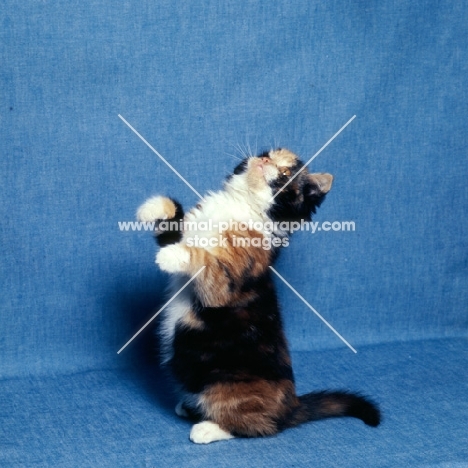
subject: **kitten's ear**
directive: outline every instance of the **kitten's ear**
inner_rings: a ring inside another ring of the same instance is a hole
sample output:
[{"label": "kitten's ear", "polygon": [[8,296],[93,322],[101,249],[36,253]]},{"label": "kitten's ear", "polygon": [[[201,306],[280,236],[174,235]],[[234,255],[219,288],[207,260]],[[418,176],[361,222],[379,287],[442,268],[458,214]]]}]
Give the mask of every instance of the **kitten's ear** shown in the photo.
[{"label": "kitten's ear", "polygon": [[324,173],[315,173],[308,175],[309,185],[309,196],[322,196],[326,194],[331,189],[333,178],[332,174]]}]

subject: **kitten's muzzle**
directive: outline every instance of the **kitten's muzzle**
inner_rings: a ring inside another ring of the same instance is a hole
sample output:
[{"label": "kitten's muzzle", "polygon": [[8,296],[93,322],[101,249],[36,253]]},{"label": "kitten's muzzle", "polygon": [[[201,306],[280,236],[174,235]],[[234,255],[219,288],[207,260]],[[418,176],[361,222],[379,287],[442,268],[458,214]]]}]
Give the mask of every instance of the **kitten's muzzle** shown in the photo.
[{"label": "kitten's muzzle", "polygon": [[261,158],[257,158],[257,165],[256,163],[257,168],[261,170],[263,173],[264,169],[264,166],[271,166],[271,163],[270,158],[266,157],[259,157]]}]

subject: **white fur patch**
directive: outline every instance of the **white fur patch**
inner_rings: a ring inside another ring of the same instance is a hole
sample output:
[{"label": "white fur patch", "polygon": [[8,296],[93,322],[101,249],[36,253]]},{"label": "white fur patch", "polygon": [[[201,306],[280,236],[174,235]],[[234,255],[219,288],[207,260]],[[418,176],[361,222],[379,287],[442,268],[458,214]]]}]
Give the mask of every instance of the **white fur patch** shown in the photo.
[{"label": "white fur patch", "polygon": [[[176,324],[184,316],[191,310],[192,288],[192,284],[190,284],[170,303],[163,313],[161,325],[161,333],[163,349],[163,362],[169,361],[172,356],[172,342]],[[170,280],[169,294],[171,298],[184,284],[188,280],[185,276],[175,275]]]},{"label": "white fur patch", "polygon": [[173,204],[172,201],[165,197],[160,196],[156,196],[150,198],[143,203],[138,209],[136,215],[138,221],[145,222],[152,222],[156,220],[163,219],[171,218],[174,214]]},{"label": "white fur patch", "polygon": [[171,273],[186,272],[188,268],[190,260],[190,254],[188,250],[183,246],[179,244],[173,244],[163,248],[157,253],[156,258],[156,262],[162,270]]},{"label": "white fur patch", "polygon": [[[254,194],[248,183],[246,174],[233,175],[225,186],[225,190],[216,192],[211,192],[206,195],[204,201],[196,208],[194,208],[185,216],[184,221],[188,222],[186,225],[188,229],[183,234],[183,238],[182,242],[186,243],[188,239],[203,238],[217,238],[220,233],[220,223],[233,221],[238,222],[244,222],[254,221],[265,222],[270,220],[265,213],[271,205],[272,190],[264,181],[262,188],[257,188]],[[195,222],[197,227],[211,223],[212,230],[193,229],[189,224]]]},{"label": "white fur patch", "polygon": [[190,440],[195,443],[200,444],[206,444],[217,441],[222,440],[226,440],[234,438],[234,436],[220,428],[219,424],[209,421],[204,421],[194,425],[191,430],[190,435]]}]

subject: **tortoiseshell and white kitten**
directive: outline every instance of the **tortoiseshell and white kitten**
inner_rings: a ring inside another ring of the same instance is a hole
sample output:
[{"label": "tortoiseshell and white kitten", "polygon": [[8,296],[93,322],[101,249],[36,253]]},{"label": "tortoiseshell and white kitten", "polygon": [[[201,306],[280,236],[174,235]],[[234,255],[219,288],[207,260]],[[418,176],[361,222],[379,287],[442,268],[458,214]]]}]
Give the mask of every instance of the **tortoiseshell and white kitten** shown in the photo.
[{"label": "tortoiseshell and white kitten", "polygon": [[[219,239],[219,231],[191,230],[183,231],[154,231],[161,248],[155,260],[162,270],[173,273],[171,290],[174,294],[204,265],[203,270],[165,310],[162,325],[163,340],[165,344],[165,360],[180,385],[181,400],[175,409],[178,415],[199,420],[191,429],[190,438],[194,443],[206,443],[236,437],[268,436],[305,422],[334,417],[349,416],[358,418],[373,427],[380,423],[380,413],[376,405],[364,397],[344,391],[325,391],[296,396],[291,362],[270,267],[276,256],[277,248],[265,249],[258,240],[288,239],[285,231],[225,230],[222,234],[225,243],[204,248],[194,245],[193,238]],[[138,209],[137,216],[140,221],[153,222],[185,220],[200,223],[211,219],[213,226],[222,221],[237,221],[268,222],[309,220],[331,187],[333,177],[329,174],[309,174],[306,168],[283,190],[277,193],[304,165],[294,153],[284,149],[277,149],[242,161],[227,179],[223,190],[208,194],[202,202],[185,215],[180,204],[166,197],[152,197]],[[235,246],[239,237],[256,241],[249,247]]]}]

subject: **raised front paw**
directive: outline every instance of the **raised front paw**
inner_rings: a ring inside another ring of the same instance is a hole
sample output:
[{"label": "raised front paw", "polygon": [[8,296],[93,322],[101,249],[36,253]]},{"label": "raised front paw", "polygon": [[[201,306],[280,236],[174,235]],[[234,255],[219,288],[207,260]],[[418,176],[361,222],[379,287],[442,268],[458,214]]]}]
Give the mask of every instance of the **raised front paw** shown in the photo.
[{"label": "raised front paw", "polygon": [[179,244],[170,245],[161,249],[156,256],[156,262],[162,270],[170,273],[183,272],[188,272],[190,259],[190,253],[188,249],[184,246]]},{"label": "raised front paw", "polygon": [[162,220],[174,218],[176,211],[176,207],[173,201],[166,197],[156,196],[149,199],[138,208],[136,215],[137,219],[142,222],[153,222],[157,220]]}]

